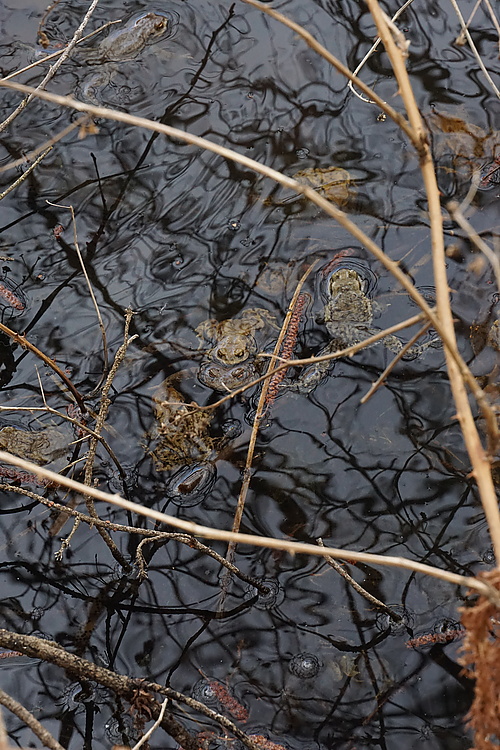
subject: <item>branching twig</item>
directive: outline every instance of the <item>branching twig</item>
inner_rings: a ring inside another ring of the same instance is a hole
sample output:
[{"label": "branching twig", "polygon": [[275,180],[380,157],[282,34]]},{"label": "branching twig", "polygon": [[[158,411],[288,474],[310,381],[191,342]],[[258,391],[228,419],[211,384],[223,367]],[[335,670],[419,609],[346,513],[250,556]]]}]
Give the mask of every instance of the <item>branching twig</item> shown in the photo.
[{"label": "branching twig", "polygon": [[[110,404],[109,393],[116,373],[126,353],[129,344],[136,337],[128,338],[129,327],[133,314],[132,310],[127,310],[125,319],[124,342],[118,350],[112,367],[103,388],[101,397],[100,406],[95,428],[96,437],[92,437],[89,443],[89,449],[85,469],[84,484],[89,485],[92,479],[93,466],[99,441],[97,436],[101,434]],[[123,556],[114,542],[105,530],[98,526],[98,530],[114,557],[125,570],[129,570],[130,566]],[[68,537],[62,543],[57,555],[60,559],[64,552],[69,546],[79,524],[77,519]],[[88,511],[91,516],[97,519],[98,515],[95,509],[91,496],[86,496],[85,499]]]},{"label": "branching twig", "polygon": [[43,151],[43,152],[26,170],[20,177],[5,190],[0,194],[0,201],[5,197],[27,178],[29,175],[48,154],[52,150],[52,146]]},{"label": "branching twig", "polygon": [[27,349],[33,353],[38,357],[58,375],[67,387],[74,397],[82,413],[87,412],[82,396],[65,373],[57,364],[22,335],[15,332],[0,322],[0,330],[17,343],[23,348]]},{"label": "branching twig", "polygon": [[[92,1],[80,25],[75,32],[73,37],[56,62],[49,70],[39,85],[36,90],[39,91],[43,90],[47,84],[55,75],[63,63],[70,55],[82,35],[85,28],[90,20],[99,0],[92,0]],[[10,115],[0,124],[0,133],[4,131],[25,108],[33,98],[33,93],[26,97]]]}]

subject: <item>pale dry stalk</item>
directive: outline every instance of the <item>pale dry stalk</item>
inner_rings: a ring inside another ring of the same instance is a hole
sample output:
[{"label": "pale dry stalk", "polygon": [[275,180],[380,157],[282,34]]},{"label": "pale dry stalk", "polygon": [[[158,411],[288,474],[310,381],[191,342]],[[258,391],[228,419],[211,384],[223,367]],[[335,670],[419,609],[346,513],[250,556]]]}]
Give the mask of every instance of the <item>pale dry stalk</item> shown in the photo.
[{"label": "pale dry stalk", "polygon": [[497,590],[475,577],[459,575],[439,568],[400,557],[389,556],[329,547],[323,548],[311,544],[249,534],[235,533],[205,526],[169,515],[130,501],[117,494],[110,494],[92,486],[87,486],[70,478],[58,474],[43,467],[4,451],[0,451],[0,462],[6,462],[59,485],[104,502],[109,503],[158,522],[178,528],[197,537],[285,551],[291,554],[302,554],[363,562],[370,564],[406,569],[428,575],[448,582],[454,585],[465,586],[481,593],[493,602],[496,606],[500,606],[500,595]]},{"label": "pale dry stalk", "polygon": [[[252,427],[243,476],[243,480],[239,495],[232,528],[233,534],[239,531],[252,475],[251,471],[257,437],[261,421],[266,408],[266,401],[271,374],[273,370],[287,332],[289,324],[295,309],[298,298],[305,282],[317,264],[316,260],[306,271],[299,280],[286,314],[266,372],[267,377],[263,382]],[[231,574],[226,573],[221,582],[221,598],[219,604],[219,612],[223,604],[226,596]],[[226,555],[226,561],[233,563],[236,543],[230,542]]]},{"label": "pale dry stalk", "polygon": [[492,478],[490,460],[481,443],[471,410],[465,383],[452,351],[458,352],[449,297],[449,288],[446,273],[446,260],[439,190],[425,126],[419,111],[411,85],[404,58],[393,37],[385,16],[377,0],[366,0],[380,36],[389,57],[398,83],[400,96],[403,100],[418,148],[421,170],[428,201],[434,277],[436,292],[437,313],[442,329],[446,334],[446,342],[445,353],[450,383],[465,443],[473,468],[472,472],[477,484],[481,500],[488,524],[497,563],[500,566],[500,515],[496,493]]}]

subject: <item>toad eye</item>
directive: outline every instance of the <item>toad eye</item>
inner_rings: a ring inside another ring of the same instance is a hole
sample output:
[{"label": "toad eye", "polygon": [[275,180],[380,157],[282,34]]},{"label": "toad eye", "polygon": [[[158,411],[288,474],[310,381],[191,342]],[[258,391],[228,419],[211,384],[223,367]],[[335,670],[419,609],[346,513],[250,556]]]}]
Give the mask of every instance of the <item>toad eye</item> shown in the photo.
[{"label": "toad eye", "polygon": [[244,368],[235,368],[231,371],[231,375],[234,380],[240,380],[240,381],[246,377],[246,372]]}]

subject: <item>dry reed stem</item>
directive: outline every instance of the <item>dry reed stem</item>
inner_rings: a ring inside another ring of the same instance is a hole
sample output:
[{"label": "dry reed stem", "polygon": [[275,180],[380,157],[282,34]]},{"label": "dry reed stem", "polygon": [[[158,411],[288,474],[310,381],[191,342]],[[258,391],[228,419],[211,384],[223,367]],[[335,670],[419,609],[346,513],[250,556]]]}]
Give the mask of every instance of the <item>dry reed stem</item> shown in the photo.
[{"label": "dry reed stem", "polygon": [[496,493],[492,477],[490,460],[482,445],[476,428],[463,378],[455,357],[451,356],[452,351],[458,352],[449,297],[449,289],[446,272],[446,261],[440,197],[433,161],[428,142],[426,129],[418,109],[403,56],[394,40],[386,20],[377,0],[366,0],[392,65],[399,87],[399,92],[405,105],[410,123],[421,144],[420,157],[420,165],[428,202],[437,313],[442,328],[446,334],[447,344],[445,351],[449,379],[465,444],[473,467],[472,473],[476,481],[491,537],[497,565],[500,565],[500,515]]},{"label": "dry reed stem", "polygon": [[[243,480],[238,499],[232,527],[232,533],[238,533],[251,480],[251,470],[259,427],[266,408],[266,399],[271,378],[267,377],[263,382],[252,427],[243,476]],[[299,296],[305,282],[319,261],[315,261],[307,269],[298,282],[286,314],[276,343],[270,359],[266,374],[269,376],[272,372],[283,342]],[[219,605],[219,612],[223,606],[231,576],[226,573],[221,582],[221,597]],[[226,555],[226,561],[233,563],[236,543],[230,541]]]},{"label": "dry reed stem", "polygon": [[405,118],[374,92],[372,88],[368,86],[345,66],[322,45],[308,32],[301,26],[282,14],[270,7],[256,0],[242,0],[247,4],[257,9],[262,11],[288,27],[301,37],[307,44],[330,64],[340,73],[366,94],[373,98],[373,103],[378,105],[407,135],[413,141],[413,134]]},{"label": "dry reed stem", "polygon": [[36,475],[48,479],[54,483],[85,495],[89,495],[94,499],[109,503],[161,523],[181,529],[190,534],[204,538],[271,549],[283,550],[292,554],[309,554],[314,556],[329,557],[405,569],[424,574],[446,581],[454,585],[466,586],[482,594],[493,601],[496,606],[500,606],[500,593],[487,583],[470,576],[463,576],[425,564],[404,558],[328,547],[323,548],[311,544],[249,534],[238,533],[212,528],[162,513],[151,508],[129,501],[117,494],[111,494],[60,475],[43,467],[0,450],[0,462],[11,464]]},{"label": "dry reed stem", "polygon": [[473,54],[477,62],[489,84],[494,94],[500,99],[500,91],[494,82],[491,76],[485,66],[478,51],[467,27],[467,25],[456,0],[451,0],[451,3],[459,19],[462,29],[462,33],[466,38]]},{"label": "dry reed stem", "polygon": [[403,347],[391,361],[373,384],[368,391],[360,400],[360,404],[365,404],[384,382],[396,365],[418,340],[429,329],[430,325],[428,321]]},{"label": "dry reed stem", "polygon": [[41,741],[43,745],[51,750],[65,750],[60,744],[43,726],[33,715],[33,714],[20,703],[4,691],[0,689],[0,703],[20,719],[26,726],[30,728],[35,735]]},{"label": "dry reed stem", "polygon": [[[92,1],[80,25],[76,30],[70,42],[62,52],[59,58],[56,62],[49,70],[41,82],[36,89],[38,91],[44,89],[47,84],[55,75],[63,63],[70,55],[72,51],[81,37],[85,28],[90,20],[99,0],[92,0]],[[33,94],[29,94],[18,106],[0,125],[0,133],[4,131],[25,108],[33,98]]]},{"label": "dry reed stem", "polygon": [[21,184],[38,165],[50,152],[52,150],[52,146],[45,149],[32,165],[31,163],[29,167],[19,178],[0,194],[0,201],[4,198],[11,192]]}]

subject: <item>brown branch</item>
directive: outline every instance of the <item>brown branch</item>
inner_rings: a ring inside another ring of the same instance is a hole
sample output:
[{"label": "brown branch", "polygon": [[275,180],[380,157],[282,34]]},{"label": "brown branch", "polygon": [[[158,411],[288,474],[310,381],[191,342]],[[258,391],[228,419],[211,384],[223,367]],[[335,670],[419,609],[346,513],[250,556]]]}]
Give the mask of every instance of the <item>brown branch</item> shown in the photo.
[{"label": "brown branch", "polygon": [[26,726],[30,728],[33,732],[44,745],[52,750],[65,750],[59,743],[25,707],[11,696],[4,691],[0,689],[0,703],[19,718]]},{"label": "brown branch", "polygon": [[[93,681],[104,686],[134,705],[134,699],[139,691],[151,694],[146,696],[148,712],[156,719],[161,711],[161,706],[151,693],[156,692],[172,700],[186,705],[228,729],[251,750],[262,750],[228,718],[210,709],[200,702],[168,687],[144,680],[135,680],[127,676],[119,674],[68,652],[56,642],[46,640],[33,636],[22,635],[0,628],[0,646],[17,650],[31,657],[43,660],[59,666],[71,675],[79,678]],[[171,713],[166,712],[161,725],[185,750],[198,750],[198,743],[174,717]]]},{"label": "brown branch", "polygon": [[[266,403],[268,388],[272,379],[268,378],[264,380],[257,407],[251,432],[243,476],[243,480],[239,495],[232,528],[232,533],[238,533],[240,527],[252,474],[251,471],[258,431],[267,405]],[[315,261],[306,271],[299,280],[285,317],[267,369],[267,374],[272,372],[296,307],[297,301],[304,283],[319,261]],[[230,575],[226,573],[221,582],[221,597],[218,610],[221,611],[227,592],[230,580]],[[226,560],[233,563],[236,543],[230,542],[226,555]]]},{"label": "brown branch", "polygon": [[15,332],[0,322],[0,330],[16,342],[23,348],[27,349],[33,353],[38,357],[57,374],[67,387],[74,397],[80,409],[84,414],[87,411],[84,403],[83,397],[62,369],[52,360],[22,335]]}]

